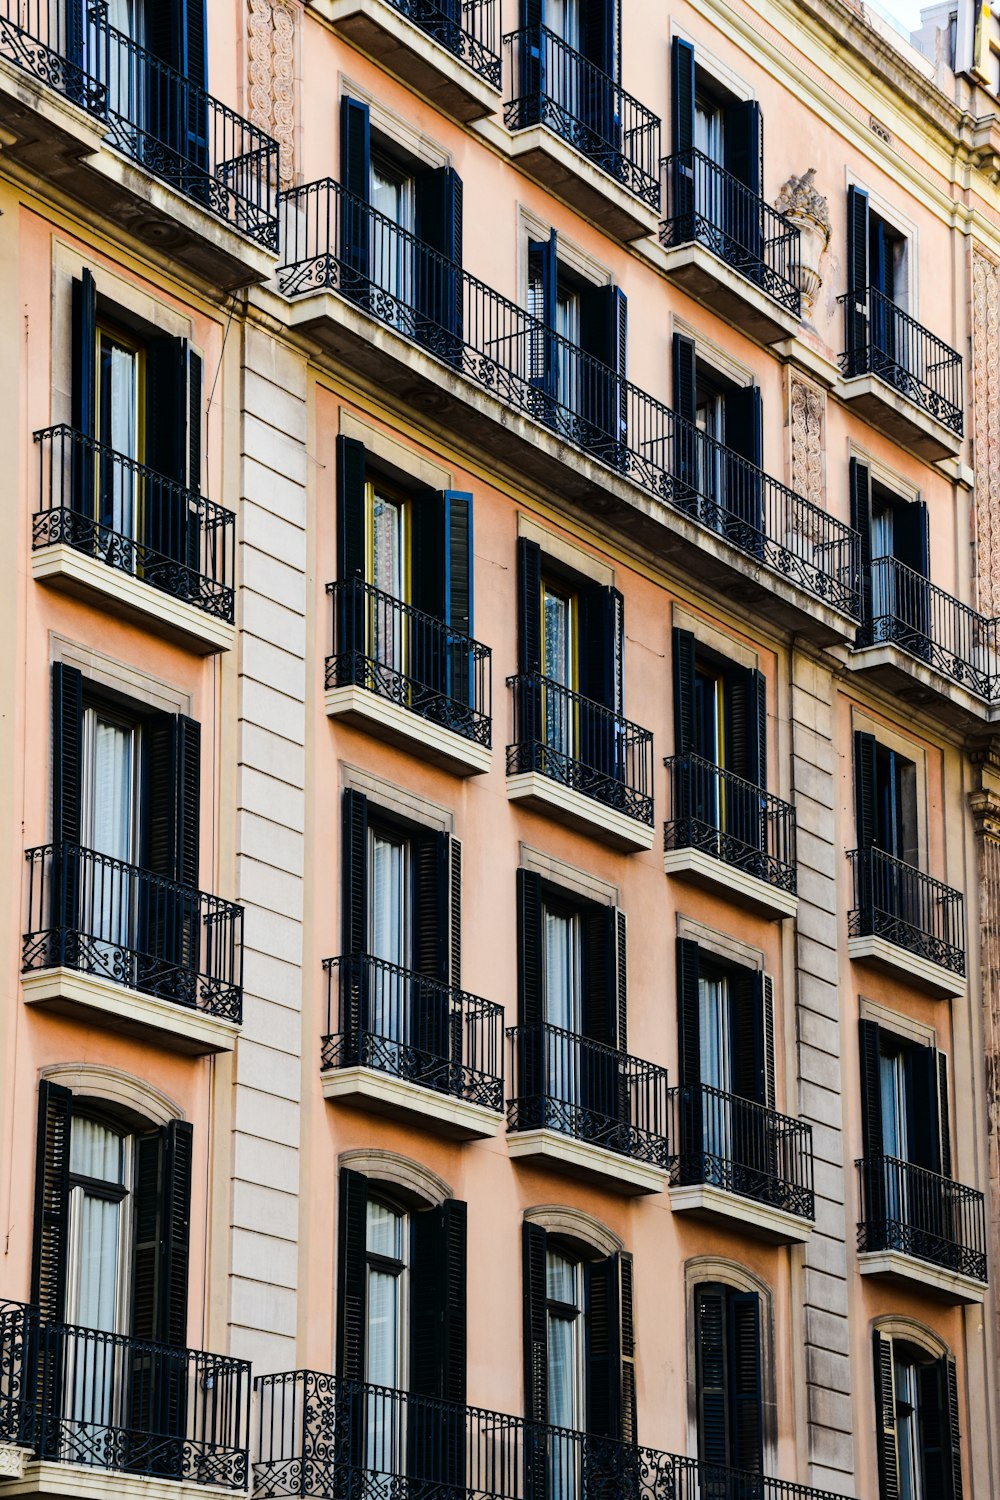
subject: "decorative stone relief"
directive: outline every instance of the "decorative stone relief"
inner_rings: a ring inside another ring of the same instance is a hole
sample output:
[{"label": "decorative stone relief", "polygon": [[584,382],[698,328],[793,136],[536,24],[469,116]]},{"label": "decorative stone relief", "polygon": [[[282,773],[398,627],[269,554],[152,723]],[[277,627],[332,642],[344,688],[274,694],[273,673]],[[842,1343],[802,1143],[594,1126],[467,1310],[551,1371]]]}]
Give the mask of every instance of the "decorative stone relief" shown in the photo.
[{"label": "decorative stone relief", "polygon": [[825,396],[819,388],[795,372],[789,371],[789,395],[791,442],[791,489],[822,509],[824,500],[824,470],[823,465],[825,406]]},{"label": "decorative stone relief", "polygon": [[822,284],[821,263],[830,243],[831,229],[827,199],[814,186],[816,168],[811,168],[801,176],[791,176],[782,187],[775,204],[776,209],[801,231],[801,264],[799,278],[803,315],[811,313],[818,292]]},{"label": "decorative stone relief", "polygon": [[247,72],[248,112],[250,121],[273,137],[279,146],[279,184],[283,189],[292,186],[295,167],[295,61],[299,10],[295,0],[247,0],[248,67]]},{"label": "decorative stone relief", "polygon": [[978,609],[991,618],[1000,612],[1000,264],[974,246],[973,253],[973,420],[975,483],[975,519],[977,590]]}]

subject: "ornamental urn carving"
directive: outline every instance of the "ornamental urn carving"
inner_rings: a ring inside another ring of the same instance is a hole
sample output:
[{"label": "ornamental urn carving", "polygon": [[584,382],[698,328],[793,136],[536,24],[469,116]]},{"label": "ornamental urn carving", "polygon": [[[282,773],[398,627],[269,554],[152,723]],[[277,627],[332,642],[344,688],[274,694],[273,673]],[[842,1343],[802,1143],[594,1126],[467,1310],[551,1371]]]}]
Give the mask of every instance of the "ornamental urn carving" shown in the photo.
[{"label": "ornamental urn carving", "polygon": [[831,229],[827,199],[814,186],[816,168],[811,168],[800,176],[790,176],[781,189],[775,204],[776,209],[800,231],[801,260],[799,278],[803,317],[810,314],[823,281],[821,270],[822,259],[828,248],[831,236]]}]

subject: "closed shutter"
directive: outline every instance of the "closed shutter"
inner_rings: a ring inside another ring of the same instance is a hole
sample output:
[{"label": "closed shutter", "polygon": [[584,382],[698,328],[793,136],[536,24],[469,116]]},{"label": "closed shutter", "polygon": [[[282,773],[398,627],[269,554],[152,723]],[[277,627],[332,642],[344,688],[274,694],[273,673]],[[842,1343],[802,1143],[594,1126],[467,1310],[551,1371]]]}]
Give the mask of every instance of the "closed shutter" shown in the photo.
[{"label": "closed shutter", "polygon": [[867,192],[853,185],[848,188],[847,223],[847,291],[849,299],[846,305],[847,372],[849,376],[861,374],[868,368],[869,318],[868,292],[869,284],[869,201]]},{"label": "closed shutter", "polygon": [[869,634],[862,639],[870,643],[870,629],[872,618],[872,572],[871,479],[869,466],[851,456],[849,474],[851,525],[859,534],[859,555],[860,577],[857,585],[862,603],[862,630],[868,627]]},{"label": "closed shutter", "polygon": [[703,1101],[701,1089],[699,975],[700,957],[698,944],[688,939],[677,939],[677,985],[678,1053],[680,1090],[678,1098],[679,1112],[674,1128],[679,1130],[679,1140],[675,1140],[673,1148],[678,1158],[679,1184],[701,1183],[704,1172],[703,1143],[702,1135]]},{"label": "closed shutter", "polygon": [[370,118],[368,106],[344,95],[341,100],[340,125],[340,145],[341,185],[344,191],[339,200],[341,216],[341,290],[354,300],[365,300],[369,286],[371,223],[368,207],[370,195]]},{"label": "closed shutter", "polygon": [[938,1134],[938,1086],[937,1052],[933,1047],[911,1046],[906,1048],[904,1055],[906,1086],[906,1140],[908,1160],[918,1166],[935,1173],[940,1173],[940,1144]]},{"label": "closed shutter", "polygon": [[363,1381],[365,1377],[367,1321],[367,1274],[366,1255],[368,1180],[365,1176],[343,1167],[339,1175],[338,1266],[337,1297],[337,1376],[342,1380]]},{"label": "closed shutter", "polygon": [[763,1418],[761,1376],[761,1340],[759,1298],[756,1293],[730,1290],[727,1295],[729,1376],[729,1397],[731,1432],[729,1463],[735,1468],[757,1474],[763,1471]]},{"label": "closed shutter", "polygon": [[875,1426],[880,1500],[899,1500],[899,1489],[896,1438],[896,1402],[895,1397],[892,1342],[875,1331],[873,1335],[873,1360],[874,1382]]},{"label": "closed shutter", "polygon": [[[97,293],[93,275],[87,268],[72,285],[72,380],[71,415],[74,429],[90,440],[96,438]],[[95,517],[95,467],[91,453],[84,445],[74,446],[71,479],[71,504],[73,510],[89,518]]]},{"label": "closed shutter", "polygon": [[544,1021],[544,948],[541,880],[537,873],[519,868],[517,872],[518,1012],[519,1036],[515,1058],[515,1088],[518,1099],[518,1119],[521,1128],[541,1128],[546,1122],[547,1046],[542,1028]]},{"label": "closed shutter", "polygon": [[43,1079],[39,1086],[37,1139],[36,1151],[31,1284],[31,1303],[37,1306],[42,1322],[62,1322],[65,1318],[69,1223],[69,1164],[73,1096],[68,1089]]},{"label": "closed shutter", "polygon": [[730,1462],[729,1414],[727,1395],[726,1325],[725,1288],[712,1284],[696,1286],[695,1295],[697,1396],[698,1424],[698,1456],[704,1463],[727,1467]]},{"label": "closed shutter", "polygon": [[[467,1206],[463,1201],[447,1200],[439,1207],[413,1214],[411,1247],[409,1388],[411,1395],[431,1399],[434,1405],[411,1401],[407,1433],[409,1478],[458,1485],[464,1474],[464,1409],[466,1400],[467,1260]],[[440,1407],[441,1401],[453,1404],[459,1411]]]},{"label": "closed shutter", "polygon": [[586,1429],[590,1435],[618,1440],[621,1436],[621,1347],[619,1321],[620,1313],[620,1270],[617,1255],[584,1265]]},{"label": "closed shutter", "polygon": [[463,291],[460,270],[462,262],[463,194],[462,180],[453,167],[447,166],[418,173],[414,180],[416,237],[419,243],[415,249],[414,298],[417,312],[427,319],[429,327],[425,329],[417,322],[417,337],[423,336],[440,353],[439,330],[443,329],[456,338],[461,338],[463,323]]},{"label": "closed shutter", "polygon": [[133,1253],[131,1330],[134,1337],[180,1348],[186,1347],[193,1134],[189,1123],[172,1120],[165,1128],[139,1136],[136,1143],[135,1230]]},{"label": "closed shutter", "polygon": [[[547,1235],[540,1226],[526,1222],[522,1229],[523,1281],[525,1414],[529,1422],[543,1424],[548,1422],[547,1303],[546,1256]],[[534,1495],[537,1491],[531,1487],[527,1493]]]}]

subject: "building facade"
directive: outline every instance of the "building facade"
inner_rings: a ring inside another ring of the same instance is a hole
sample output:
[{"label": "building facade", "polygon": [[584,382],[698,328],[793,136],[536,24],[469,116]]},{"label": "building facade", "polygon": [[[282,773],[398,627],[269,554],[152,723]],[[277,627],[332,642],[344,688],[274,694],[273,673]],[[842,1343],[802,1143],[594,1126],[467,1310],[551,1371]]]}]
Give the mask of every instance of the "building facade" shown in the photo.
[{"label": "building facade", "polygon": [[0,427],[7,464],[0,753],[2,880],[0,1488],[13,1496],[442,1496],[492,1500],[986,1499],[1000,1488],[993,1246],[1000,1217],[996,1068],[1000,1059],[1000,572],[1000,43],[988,14],[935,8],[911,42],[849,0],[681,0],[667,10],[646,0],[0,0]]}]

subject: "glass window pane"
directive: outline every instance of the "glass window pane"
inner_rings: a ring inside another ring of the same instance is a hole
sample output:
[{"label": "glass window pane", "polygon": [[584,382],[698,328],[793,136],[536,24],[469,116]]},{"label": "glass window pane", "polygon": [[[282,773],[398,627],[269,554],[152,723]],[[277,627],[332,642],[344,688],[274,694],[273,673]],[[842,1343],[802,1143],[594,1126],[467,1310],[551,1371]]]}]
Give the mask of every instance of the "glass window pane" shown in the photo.
[{"label": "glass window pane", "polygon": [[367,1207],[367,1223],[366,1248],[369,1254],[374,1254],[403,1261],[403,1236],[405,1216],[391,1207],[376,1200],[370,1200]]},{"label": "glass window pane", "polygon": [[125,1142],[120,1134],[102,1123],[79,1115],[72,1120],[70,1151],[70,1170],[73,1175],[85,1176],[116,1184],[123,1184]]}]

